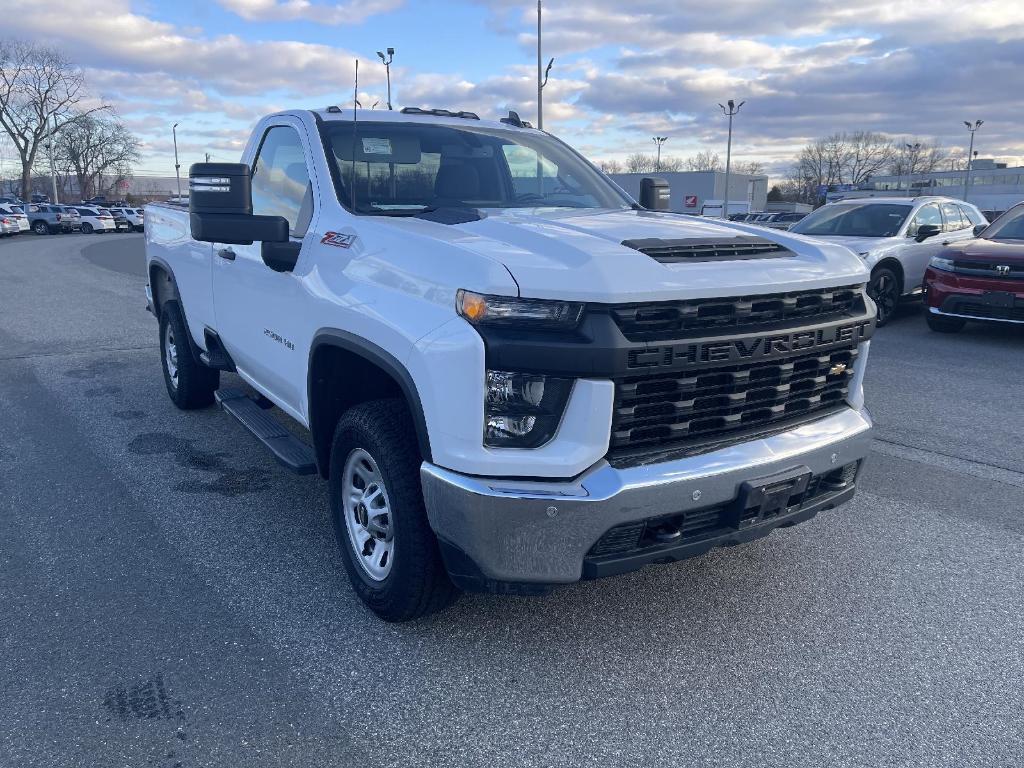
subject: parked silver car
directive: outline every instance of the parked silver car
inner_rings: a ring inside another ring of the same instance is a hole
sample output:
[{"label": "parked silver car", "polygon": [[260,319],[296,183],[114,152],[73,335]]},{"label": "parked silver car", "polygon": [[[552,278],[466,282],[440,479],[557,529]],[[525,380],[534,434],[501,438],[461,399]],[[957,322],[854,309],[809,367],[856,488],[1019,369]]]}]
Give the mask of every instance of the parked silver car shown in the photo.
[{"label": "parked silver car", "polygon": [[987,225],[987,220],[974,205],[949,197],[923,196],[915,198],[861,198],[838,201],[819,208],[792,227],[790,231],[844,245],[862,257],[872,272],[867,291],[877,305],[878,325],[884,325],[892,316],[902,298],[921,294],[924,275],[931,258],[952,242],[974,238],[976,228]]},{"label": "parked silver car", "polygon": [[0,214],[6,218],[12,218],[18,224],[18,233],[30,231],[30,226],[28,218],[20,206],[12,204],[0,204]]}]

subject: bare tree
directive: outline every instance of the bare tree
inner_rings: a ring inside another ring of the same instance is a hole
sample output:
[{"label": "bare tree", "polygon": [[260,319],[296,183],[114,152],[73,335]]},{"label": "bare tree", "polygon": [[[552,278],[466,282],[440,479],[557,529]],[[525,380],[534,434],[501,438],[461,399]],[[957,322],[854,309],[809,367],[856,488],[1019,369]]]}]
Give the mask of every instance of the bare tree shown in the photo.
[{"label": "bare tree", "polygon": [[765,170],[764,165],[757,160],[748,162],[733,162],[733,169],[735,173],[743,175],[758,176],[765,175]]},{"label": "bare tree", "polygon": [[843,183],[860,184],[865,182],[880,171],[890,162],[894,151],[892,144],[888,138],[880,134],[866,131],[860,131],[841,135],[846,147],[844,152],[845,166],[842,171]]},{"label": "bare tree", "polygon": [[656,162],[655,158],[650,155],[638,152],[628,156],[626,160],[626,171],[632,173],[646,173],[655,171]]},{"label": "bare tree", "polygon": [[678,172],[684,170],[684,161],[678,157],[662,157],[660,167],[661,172]]},{"label": "bare tree", "polygon": [[724,167],[718,153],[709,150],[705,150],[689,158],[685,162],[685,168],[689,171],[721,171]]},{"label": "bare tree", "polygon": [[[32,168],[44,143],[63,128],[74,117],[73,108],[85,98],[85,83],[81,70],[74,66],[56,49],[18,40],[2,40],[0,44],[0,125],[11,139],[21,163],[22,194],[26,194],[31,187]],[[94,112],[105,108],[100,107],[88,111]]]},{"label": "bare tree", "polygon": [[55,163],[59,169],[65,169],[76,178],[80,195],[84,198],[107,192],[130,176],[132,164],[139,161],[139,141],[117,119],[97,117],[91,114],[81,114],[69,121],[57,137],[54,151]]},{"label": "bare tree", "polygon": [[598,165],[602,171],[608,174],[622,173],[622,165],[617,160],[611,159],[613,160],[605,160],[599,161]]},{"label": "bare tree", "polygon": [[898,143],[890,159],[889,170],[892,175],[899,176],[906,176],[929,173],[938,169],[947,162],[948,155],[939,144],[933,144],[917,138]]}]

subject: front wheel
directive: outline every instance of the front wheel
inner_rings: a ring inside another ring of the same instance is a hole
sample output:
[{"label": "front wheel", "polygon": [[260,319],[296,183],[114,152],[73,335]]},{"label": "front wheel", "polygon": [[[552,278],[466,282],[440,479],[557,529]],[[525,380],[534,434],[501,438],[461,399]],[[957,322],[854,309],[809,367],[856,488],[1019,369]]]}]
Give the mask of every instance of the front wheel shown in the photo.
[{"label": "front wheel", "polygon": [[93,226],[86,222],[81,223],[81,232],[84,234],[91,234],[93,231]]},{"label": "front wheel", "polygon": [[45,221],[40,220],[34,223],[32,228],[35,234],[40,235],[45,235],[49,234],[49,228]]},{"label": "front wheel", "polygon": [[446,573],[437,541],[427,519],[419,477],[420,457],[413,422],[403,401],[394,399],[371,401],[357,405],[342,415],[334,434],[330,458],[330,503],[335,533],[348,577],[358,597],[379,617],[390,622],[408,621],[441,610],[454,601],[459,594]]},{"label": "front wheel", "polygon": [[886,267],[880,267],[872,272],[867,288],[867,293],[876,304],[877,312],[877,326],[881,327],[887,324],[895,313],[900,299],[900,280],[894,271]]},{"label": "front wheel", "polygon": [[937,314],[927,311],[926,319],[928,327],[933,331],[943,333],[955,333],[960,331],[966,326],[966,319],[959,317],[946,316]]},{"label": "front wheel", "polygon": [[177,301],[167,301],[163,306],[160,318],[160,344],[162,365],[167,392],[173,403],[182,410],[190,410],[209,406],[214,400],[214,394],[219,385],[219,371],[205,366],[193,356],[189,340],[189,332]]}]

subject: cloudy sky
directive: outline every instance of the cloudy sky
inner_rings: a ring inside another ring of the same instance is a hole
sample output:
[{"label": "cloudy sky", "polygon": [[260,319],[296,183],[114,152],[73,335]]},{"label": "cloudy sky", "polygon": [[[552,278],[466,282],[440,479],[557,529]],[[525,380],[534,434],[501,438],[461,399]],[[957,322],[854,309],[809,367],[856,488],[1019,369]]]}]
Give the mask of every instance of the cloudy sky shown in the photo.
[{"label": "cloudy sky", "polygon": [[[545,95],[545,125],[594,159],[624,158],[629,152],[653,150],[653,134],[669,136],[666,153],[685,157],[705,148],[725,153],[724,120],[716,104],[730,98],[746,101],[736,127],[734,151],[740,160],[758,160],[778,172],[807,140],[836,131],[866,129],[936,140],[949,148],[966,145],[965,119],[985,119],[976,141],[982,155],[1024,162],[1024,91],[1020,88],[1024,58],[1024,0],[930,0],[926,2],[775,0],[696,2],[689,0],[545,0],[544,56],[557,59]],[[535,4],[530,0],[88,0],[5,0],[0,33],[53,44],[85,69],[94,97],[110,104],[145,144],[140,174],[173,174],[171,124],[178,121],[183,167],[209,153],[217,160],[236,161],[255,118],[274,109],[351,103],[353,60],[359,58],[363,106],[384,100],[384,70],[374,52],[390,45],[397,49],[392,74],[394,104],[474,110],[495,117],[514,107],[527,119],[535,118]]]}]

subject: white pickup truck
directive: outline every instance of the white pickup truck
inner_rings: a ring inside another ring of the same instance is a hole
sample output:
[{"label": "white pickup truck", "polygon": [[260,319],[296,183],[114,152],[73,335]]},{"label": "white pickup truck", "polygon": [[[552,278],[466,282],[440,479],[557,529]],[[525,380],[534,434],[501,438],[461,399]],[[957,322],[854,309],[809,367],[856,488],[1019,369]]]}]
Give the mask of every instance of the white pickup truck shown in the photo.
[{"label": "white pickup truck", "polygon": [[[441,110],[353,111],[331,108],[269,115],[257,125],[239,164],[196,164],[190,172],[190,205],[152,204],[145,211],[149,306],[160,322],[160,345],[167,392],[179,408],[205,407],[217,400],[294,472],[316,474],[330,481],[330,512],[352,586],[372,611],[392,622],[414,618],[446,606],[462,590],[541,595],[553,586],[673,561],[754,539],[850,500],[871,434],[861,386],[876,310],[864,291],[868,271],[851,250],[778,231],[753,233],[653,210],[635,202],[569,146],[510,115],[498,122]],[[221,370],[238,373],[233,388],[219,388]]]}]

